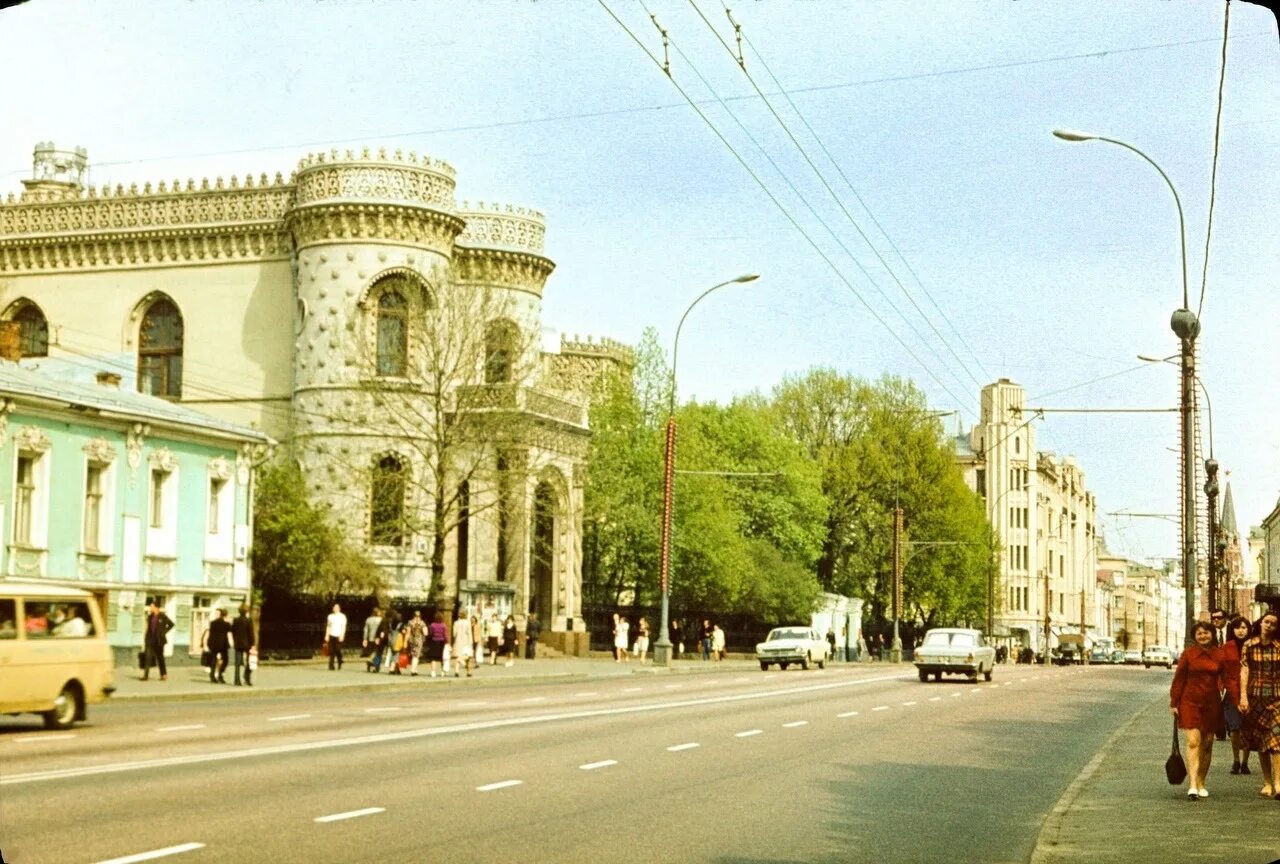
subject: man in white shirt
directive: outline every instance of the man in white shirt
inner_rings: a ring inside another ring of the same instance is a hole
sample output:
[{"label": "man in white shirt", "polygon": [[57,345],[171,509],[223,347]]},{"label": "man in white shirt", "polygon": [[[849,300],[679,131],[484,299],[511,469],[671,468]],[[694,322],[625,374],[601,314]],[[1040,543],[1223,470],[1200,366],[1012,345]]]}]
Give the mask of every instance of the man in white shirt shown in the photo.
[{"label": "man in white shirt", "polygon": [[340,670],[343,664],[342,647],[347,627],[347,618],[341,611],[340,605],[335,603],[326,623],[325,642],[328,648],[329,666],[330,671],[336,669]]}]

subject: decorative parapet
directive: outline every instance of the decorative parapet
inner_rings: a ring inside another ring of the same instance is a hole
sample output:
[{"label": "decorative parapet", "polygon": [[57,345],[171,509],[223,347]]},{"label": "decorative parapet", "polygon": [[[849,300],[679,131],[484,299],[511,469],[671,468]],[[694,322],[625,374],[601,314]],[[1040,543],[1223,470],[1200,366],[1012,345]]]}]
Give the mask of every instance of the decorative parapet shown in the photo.
[{"label": "decorative parapet", "polygon": [[390,157],[381,148],[374,157],[367,148],[358,155],[348,149],[343,156],[335,149],[327,155],[322,153],[308,155],[299,162],[294,207],[304,207],[319,203],[362,202],[379,202],[422,206],[453,214],[456,171],[448,163],[411,152],[406,159],[398,149]]},{"label": "decorative parapet", "polygon": [[584,341],[576,334],[571,338],[562,333],[560,340],[560,354],[584,355],[613,360],[628,366],[634,366],[635,354],[633,347],[619,341],[606,337],[596,340],[589,334]]},{"label": "decorative parapet", "polygon": [[541,212],[512,205],[478,202],[474,204],[464,201],[458,209],[458,215],[466,221],[466,227],[455,241],[456,245],[477,248],[523,252],[542,256],[544,250],[545,218]]}]

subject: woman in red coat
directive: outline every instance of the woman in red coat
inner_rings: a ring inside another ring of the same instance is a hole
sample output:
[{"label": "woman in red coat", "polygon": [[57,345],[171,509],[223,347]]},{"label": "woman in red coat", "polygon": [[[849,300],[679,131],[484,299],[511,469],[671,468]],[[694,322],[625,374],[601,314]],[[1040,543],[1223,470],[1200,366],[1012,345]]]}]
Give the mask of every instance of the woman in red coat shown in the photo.
[{"label": "woman in red coat", "polygon": [[1248,765],[1250,751],[1243,732],[1243,718],[1238,706],[1240,669],[1243,646],[1250,636],[1251,626],[1248,620],[1240,616],[1235,616],[1226,627],[1226,639],[1220,649],[1228,685],[1228,693],[1230,694],[1230,682],[1236,682],[1237,688],[1234,700],[1228,695],[1228,704],[1224,704],[1224,720],[1231,742],[1233,757],[1232,774],[1251,774]]},{"label": "woman in red coat", "polygon": [[1176,668],[1170,693],[1171,712],[1177,719],[1177,726],[1187,732],[1188,798],[1194,800],[1208,798],[1204,780],[1210,767],[1215,731],[1222,722],[1221,692],[1225,689],[1236,694],[1232,702],[1238,702],[1238,681],[1233,684],[1226,680],[1223,661],[1218,650],[1213,644],[1215,636],[1213,628],[1206,622],[1197,622],[1193,629],[1194,644],[1183,651]]}]

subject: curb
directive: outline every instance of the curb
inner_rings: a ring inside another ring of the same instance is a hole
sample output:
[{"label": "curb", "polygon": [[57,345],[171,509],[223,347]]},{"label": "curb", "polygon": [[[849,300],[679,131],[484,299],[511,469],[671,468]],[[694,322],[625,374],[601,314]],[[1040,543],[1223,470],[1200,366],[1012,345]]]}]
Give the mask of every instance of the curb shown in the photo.
[{"label": "curb", "polygon": [[1145,712],[1151,709],[1151,705],[1145,705],[1136,711],[1114,731],[1066,789],[1047,815],[1036,837],[1033,849],[1028,859],[1028,864],[1051,864],[1065,851],[1058,844],[1064,818],[1084,792],[1086,787],[1109,755],[1117,740],[1128,731]]}]

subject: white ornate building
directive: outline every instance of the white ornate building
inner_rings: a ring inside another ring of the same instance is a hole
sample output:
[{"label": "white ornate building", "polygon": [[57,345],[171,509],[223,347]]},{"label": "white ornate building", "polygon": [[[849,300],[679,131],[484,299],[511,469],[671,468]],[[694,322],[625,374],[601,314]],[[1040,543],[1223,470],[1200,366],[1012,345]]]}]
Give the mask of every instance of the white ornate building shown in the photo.
[{"label": "white ornate building", "polygon": [[1004,548],[994,578],[994,638],[1042,651],[1047,624],[1051,649],[1062,633],[1083,633],[1087,640],[1100,632],[1095,541],[1096,500],[1084,485],[1084,473],[1072,457],[1060,458],[1036,448],[1033,418],[1026,410],[1024,388],[1006,378],[982,388],[980,422],[957,441],[957,459],[968,484],[985,500],[988,518]]},{"label": "white ornate building", "polygon": [[[90,357],[111,364],[142,392],[159,395],[263,432],[286,444],[303,468],[311,499],[331,505],[340,525],[389,572],[397,595],[422,599],[430,587],[430,520],[404,517],[430,512],[432,439],[413,428],[465,414],[475,428],[502,432],[473,438],[449,456],[483,461],[457,489],[461,523],[449,533],[440,604],[492,602],[519,615],[537,610],[555,642],[575,650],[586,642],[581,620],[581,530],[588,389],[602,367],[629,361],[629,351],[615,342],[562,341],[558,353],[541,350],[541,300],[554,263],[543,254],[544,216],[524,208],[456,202],[454,169],[443,161],[397,152],[314,154],[301,160],[295,174],[92,188],[82,185],[86,155],[40,144],[25,191],[0,205],[0,318],[20,324],[24,356]],[[492,318],[466,323],[482,334],[483,356],[440,385],[442,400],[434,400],[428,362],[462,325],[441,310],[465,307]]]}]

